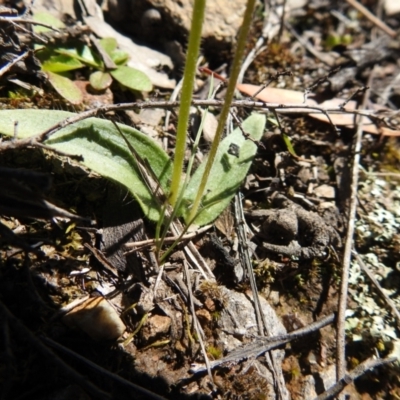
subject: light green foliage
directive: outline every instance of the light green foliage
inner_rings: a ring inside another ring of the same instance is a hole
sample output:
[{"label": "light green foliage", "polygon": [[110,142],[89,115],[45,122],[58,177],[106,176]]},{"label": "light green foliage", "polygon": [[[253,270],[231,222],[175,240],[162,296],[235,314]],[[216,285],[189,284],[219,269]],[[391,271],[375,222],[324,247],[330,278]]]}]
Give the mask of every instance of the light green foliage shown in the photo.
[{"label": "light green foliage", "polygon": [[[82,93],[79,97],[76,92],[80,90],[69,77],[66,73],[77,69],[86,68],[90,68],[94,71],[90,74],[89,79],[91,86],[95,89],[100,91],[108,88],[115,79],[122,87],[137,91],[152,91],[152,85],[150,79],[142,72],[133,68],[126,66],[129,58],[127,53],[117,48],[117,41],[113,38],[105,38],[100,41],[100,45],[118,68],[108,71],[99,55],[91,48],[86,45],[76,45],[76,47],[66,48],[59,46],[36,46],[37,55],[42,65],[42,70],[47,74],[49,81],[56,91],[64,98],[74,104],[79,104],[82,100]],[[47,13],[38,13],[34,15],[35,20],[59,28],[65,27],[63,23]],[[34,31],[39,32],[49,31],[49,29],[41,26],[36,26]]]},{"label": "light green foliage", "polygon": [[[178,126],[183,146],[175,148],[174,175],[172,179],[172,162],[164,151],[152,140],[135,129],[120,124],[121,135],[110,121],[94,118],[83,120],[58,131],[45,144],[72,155],[84,156],[83,164],[94,171],[125,186],[135,197],[148,218],[159,222],[158,232],[164,217],[161,210],[163,206],[148,187],[138,167],[138,163],[150,170],[150,175],[154,175],[175,209],[172,215],[183,216],[187,224],[204,225],[213,221],[227,206],[245,178],[258,148],[253,141],[261,139],[266,121],[265,116],[254,114],[243,122],[243,128],[252,140],[246,139],[239,128],[220,141],[232,99],[254,7],[255,0],[248,1],[233,70],[229,86],[229,95],[223,108],[218,131],[208,158],[182,186],[182,167],[184,159],[188,115],[196,69],[196,62],[200,44],[202,23],[206,0],[195,0],[194,15],[188,49],[188,62],[185,68],[185,77],[187,81],[182,94]],[[116,68],[106,68],[99,54],[84,44],[74,47],[42,47],[38,53],[42,63],[42,68],[48,75],[50,81],[58,93],[76,105],[81,101],[78,89],[68,77],[68,72],[80,68],[91,68],[90,83],[95,89],[104,90],[115,80],[125,87],[133,90],[148,91],[152,89],[151,83],[145,74],[126,66],[129,55],[118,49],[116,39],[106,38],[98,43],[114,63]],[[18,134],[21,138],[34,136],[74,114],[64,112],[44,110],[0,110],[0,132],[11,136],[14,131],[14,120],[19,122]],[[55,23],[40,15],[41,21],[55,27]],[[138,161],[132,152],[137,153]],[[178,196],[180,187],[183,193]],[[172,221],[165,221],[167,225]]]},{"label": "light green foliage", "polygon": [[[97,118],[89,118],[64,128],[47,140],[46,144],[71,155],[82,155],[84,159],[83,164],[94,171],[125,186],[135,197],[148,218],[155,221],[160,218],[160,206],[138,172],[136,161],[123,139],[118,133],[112,122]],[[227,206],[245,177],[258,147],[251,141],[244,138],[240,130],[236,129],[232,134],[227,136],[221,143],[209,181],[202,206],[202,211],[195,220],[199,226],[212,222]],[[61,111],[45,110],[1,110],[0,115],[0,132],[10,136],[14,133],[14,121],[18,121],[18,133],[20,139],[37,135],[59,122],[76,114]],[[169,184],[171,177],[171,161],[163,150],[150,138],[138,131],[125,125],[119,124],[121,131],[142,159],[147,161],[159,181],[165,193],[169,194]],[[242,124],[245,130],[253,139],[258,140],[264,131],[265,117],[254,113]],[[184,195],[184,210],[180,213],[187,217],[189,208],[204,170],[203,163],[190,179],[187,191]],[[232,142],[239,147],[239,156],[227,153]]]},{"label": "light green foliage", "polygon": [[[159,206],[154,197],[143,181],[136,167],[136,162],[123,139],[118,133],[112,122],[97,118],[89,118],[67,127],[54,134],[45,144],[72,155],[81,155],[84,159],[83,164],[92,170],[105,177],[124,185],[134,196],[149,219],[158,220],[160,216]],[[25,138],[34,136],[44,131],[59,122],[76,114],[61,111],[43,110],[1,110],[0,115],[0,131],[4,134],[11,136],[14,130],[14,121],[18,121],[18,138]],[[119,125],[122,133],[143,159],[147,159],[153,171],[158,178],[162,187],[166,190],[171,173],[170,160],[164,151],[152,140],[140,132],[125,125]]]},{"label": "light green foliage", "polygon": [[353,39],[351,35],[349,34],[340,35],[334,34],[329,34],[323,43],[325,48],[330,51],[333,47],[340,45],[342,45],[346,46],[352,43]]},{"label": "light green foliage", "polygon": [[[65,24],[61,21],[49,13],[43,12],[35,12],[33,16],[33,19],[38,22],[45,24],[57,29],[61,29],[65,28]],[[37,25],[35,26],[34,27],[34,32],[37,33],[42,33],[51,31],[51,29],[43,26]]]},{"label": "light green foliage", "polygon": [[[257,150],[256,144],[251,141],[245,139],[240,129],[238,127],[220,143],[208,181],[199,214],[193,222],[199,225],[204,225],[215,219],[228,205],[233,196],[235,195],[240,185],[246,176]],[[197,194],[199,185],[202,178],[206,164],[205,160],[197,170],[190,181],[183,200],[184,207],[182,212],[188,224],[189,221],[190,207]],[[265,116],[260,114],[253,114],[243,122],[243,128],[245,132],[249,134],[252,139],[257,140],[261,139],[265,125]],[[237,146],[239,154],[235,155],[229,150],[231,145]]]},{"label": "light green foliage", "polygon": [[152,85],[149,79],[144,73],[138,70],[134,70],[133,68],[126,66],[122,66],[110,72],[111,76],[117,81],[124,86],[128,88],[133,90],[144,91],[149,91],[152,89]]},{"label": "light green foliage", "polygon": [[49,80],[56,91],[63,97],[73,104],[81,104],[83,97],[82,93],[78,87],[69,79],[59,74],[48,71],[47,73]]}]

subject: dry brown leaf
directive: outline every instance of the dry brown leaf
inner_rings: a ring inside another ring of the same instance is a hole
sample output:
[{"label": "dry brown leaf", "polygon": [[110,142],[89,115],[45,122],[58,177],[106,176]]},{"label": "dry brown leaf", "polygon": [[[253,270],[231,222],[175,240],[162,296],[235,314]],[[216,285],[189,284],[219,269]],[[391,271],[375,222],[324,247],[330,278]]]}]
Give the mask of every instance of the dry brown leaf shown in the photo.
[{"label": "dry brown leaf", "polygon": [[[336,108],[345,103],[345,100],[340,98],[334,98],[319,104],[314,100],[309,97],[304,104],[304,94],[301,92],[287,89],[271,88],[267,87],[254,97],[267,103],[276,103],[284,105],[297,104],[303,104],[309,106],[317,106],[326,109]],[[368,117],[362,117],[363,131],[374,134],[380,134],[384,136],[400,136],[400,131],[391,129],[387,127],[378,128]],[[330,120],[333,124],[350,128],[354,128],[355,116],[351,113],[329,113]],[[261,86],[246,84],[237,84],[238,90],[247,95],[252,96],[260,90]],[[310,113],[309,116],[324,122],[330,122],[327,116],[322,113]],[[344,111],[353,111],[357,110],[357,101],[351,100],[346,103]]]},{"label": "dry brown leaf", "polygon": [[[254,97],[267,103],[288,104],[302,104],[306,105],[313,106],[317,105],[316,101],[308,98],[304,104],[304,93],[298,91],[286,89],[274,88],[266,87]],[[261,86],[254,85],[250,84],[238,84],[237,89],[241,92],[251,97],[258,92],[261,88]]]},{"label": "dry brown leaf", "polygon": [[[298,91],[287,89],[273,88],[267,87],[260,91],[262,86],[247,84],[237,84],[237,89],[244,94],[255,98],[267,103],[273,103],[283,105],[294,105],[317,106],[326,109],[338,108],[347,101],[340,98],[334,98],[319,104],[313,99],[309,97],[304,103],[304,93]],[[344,127],[351,128],[355,128],[355,115],[350,113],[329,113],[330,121],[324,113],[309,113],[310,109],[304,108],[304,112],[311,117],[321,121]],[[382,127],[378,128],[368,117],[362,117],[363,131],[373,134],[378,134],[384,136],[400,136],[400,130],[393,130],[387,127]],[[357,110],[357,102],[351,100],[346,103],[344,111],[353,111]],[[205,67],[199,69],[209,75],[213,75],[215,78],[226,82],[226,79]],[[259,90],[260,92],[256,94]]]}]

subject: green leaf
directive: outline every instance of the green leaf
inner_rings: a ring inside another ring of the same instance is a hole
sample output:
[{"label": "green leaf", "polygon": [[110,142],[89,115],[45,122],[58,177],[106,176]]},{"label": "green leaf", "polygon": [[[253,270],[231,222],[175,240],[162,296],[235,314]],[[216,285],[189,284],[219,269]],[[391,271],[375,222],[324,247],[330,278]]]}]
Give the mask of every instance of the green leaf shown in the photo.
[{"label": "green leaf", "polygon": [[61,55],[53,55],[49,58],[42,62],[42,70],[46,71],[55,72],[63,72],[78,69],[84,67],[82,63],[75,59],[69,56],[59,54]]},{"label": "green leaf", "polygon": [[[156,221],[159,217],[159,207],[152,194],[144,183],[136,168],[136,163],[124,140],[119,134],[112,122],[97,118],[90,118],[64,128],[52,136],[45,144],[72,155],[81,155],[84,159],[83,164],[92,170],[105,177],[124,185],[134,196],[149,219]],[[29,110],[0,110],[0,132],[11,137],[14,131],[14,121],[18,121],[18,137],[25,138],[36,135],[75,114],[62,111],[27,109]],[[118,124],[125,137],[136,150],[151,166],[154,173],[159,179],[161,187],[167,189],[171,174],[171,161],[165,152],[152,140],[137,130],[122,124]]]},{"label": "green leaf", "polygon": [[152,91],[152,84],[149,78],[144,73],[140,71],[127,66],[122,66],[117,69],[113,71],[110,71],[112,77],[124,86],[130,89],[140,91]]},{"label": "green leaf", "polygon": [[58,74],[48,71],[47,74],[50,83],[53,87],[61,96],[67,100],[72,104],[80,104],[83,100],[83,95],[81,91],[74,83],[74,82],[67,78]]},{"label": "green leaf", "polygon": [[125,65],[129,59],[129,54],[126,52],[122,50],[116,50],[112,52],[111,57],[111,58],[114,62],[116,64],[120,66]]},{"label": "green leaf", "polygon": [[289,137],[284,133],[282,133],[282,137],[285,143],[290,154],[295,157],[298,157],[291,142]]},{"label": "green leaf", "polygon": [[121,66],[126,64],[126,63],[129,59],[129,54],[123,50],[117,49],[117,42],[115,38],[104,38],[100,40],[100,44],[101,46],[106,52],[114,62],[116,64]]},{"label": "green leaf", "polygon": [[54,50],[56,53],[67,56],[71,57],[87,65],[97,69],[102,68],[102,64],[101,63],[93,54],[88,46],[84,45],[79,53],[76,49],[65,49],[59,48]]},{"label": "green leaf", "polygon": [[[221,142],[210,175],[205,194],[202,200],[202,208],[194,223],[198,225],[204,225],[214,221],[228,205],[232,198],[237,192],[242,182],[245,178],[257,151],[257,145],[250,140],[245,139],[240,129],[237,128]],[[184,208],[181,212],[187,220],[190,212],[190,207],[196,196],[206,163],[204,160],[192,177],[186,190],[183,201]],[[242,126],[245,132],[248,133],[253,140],[257,140],[261,139],[265,127],[266,119],[264,115],[254,113],[243,122]],[[234,155],[237,148],[239,153]]]},{"label": "green leaf", "polygon": [[112,82],[112,78],[110,74],[106,72],[99,71],[95,71],[97,72],[92,73],[89,78],[90,84],[95,90],[99,90],[99,91],[107,89],[111,84]]},{"label": "green leaf", "polygon": [[[49,13],[43,12],[35,12],[33,16],[33,20],[46,24],[53,27],[57,29],[61,29],[65,28],[65,24],[60,20],[55,17]],[[41,33],[51,31],[51,29],[42,26],[34,25],[33,29],[35,33]]]},{"label": "green leaf", "polygon": [[112,56],[112,54],[117,47],[117,43],[116,39],[111,37],[107,37],[100,40],[100,44],[110,57]]}]

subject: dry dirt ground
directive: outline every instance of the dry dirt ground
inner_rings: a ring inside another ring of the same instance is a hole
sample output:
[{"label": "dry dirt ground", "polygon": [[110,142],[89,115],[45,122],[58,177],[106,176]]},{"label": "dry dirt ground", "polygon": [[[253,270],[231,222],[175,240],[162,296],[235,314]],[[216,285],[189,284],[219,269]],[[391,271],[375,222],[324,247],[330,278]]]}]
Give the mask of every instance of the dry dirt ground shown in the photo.
[{"label": "dry dirt ground", "polygon": [[[27,145],[5,150],[6,136],[0,144],[0,395],[2,399],[187,399],[298,399],[329,398],[325,391],[336,383],[337,329],[345,329],[345,366],[349,373],[361,365],[358,379],[347,378],[346,397],[353,399],[400,399],[399,367],[397,361],[363,370],[362,363],[400,356],[399,326],[400,288],[400,151],[399,142],[400,68],[399,13],[393,13],[385,2],[362,2],[377,18],[375,22],[346,2],[324,2],[319,0],[295,5],[288,1],[284,15],[279,5],[257,4],[246,54],[259,50],[244,72],[243,83],[280,88],[279,99],[264,102],[290,104],[297,102],[290,89],[320,102],[337,98],[331,124],[306,114],[275,113],[264,106],[268,121],[251,168],[239,194],[209,230],[182,242],[161,267],[154,255],[154,243],[126,256],[125,243],[154,239],[155,225],[147,220],[125,189],[84,168],[78,161],[45,148]],[[98,106],[120,102],[171,100],[174,83],[181,79],[186,36],[183,28],[169,29],[164,37],[131,32],[141,44],[161,52],[174,42],[171,68],[162,72],[165,80],[149,94],[127,91],[114,84],[101,94],[88,88],[89,67],[70,74],[83,92],[83,103],[71,105],[49,86],[33,55],[0,74],[0,109],[37,108],[80,112]],[[162,108],[135,109],[102,116],[136,127],[153,138],[173,156],[177,116],[175,108],[169,117]],[[29,34],[30,25],[12,21],[6,11],[0,21],[1,68],[34,44],[38,38]],[[201,63],[228,78],[233,49],[228,41],[216,52],[207,40]],[[337,315],[349,227],[353,254],[349,266],[346,323],[340,328]],[[349,110],[359,108],[372,115],[372,125],[359,136],[355,114],[345,114],[346,103]],[[89,41],[91,27],[54,39],[55,44],[73,40]],[[198,72],[196,99],[207,98],[210,76]],[[86,220],[74,220],[43,207],[43,199]],[[104,8],[106,21],[127,36],[129,21],[117,22]],[[239,121],[254,111],[250,106],[232,109]],[[199,157],[206,155],[211,140],[201,139]],[[24,13],[23,1],[2,3]],[[276,29],[268,27],[268,15],[275,15]],[[209,125],[218,117],[219,107],[213,107]],[[78,20],[69,18],[65,23],[74,28]],[[275,337],[272,351],[265,336]],[[358,166],[356,187],[353,175],[355,161]],[[311,325],[327,317],[324,327]],[[260,300],[254,298],[253,276]],[[150,2],[141,2],[141,8],[150,9]],[[160,8],[155,11],[169,16],[168,10]],[[193,112],[192,126],[200,117]],[[223,86],[216,95],[223,99]],[[340,116],[352,117],[341,123]]]}]

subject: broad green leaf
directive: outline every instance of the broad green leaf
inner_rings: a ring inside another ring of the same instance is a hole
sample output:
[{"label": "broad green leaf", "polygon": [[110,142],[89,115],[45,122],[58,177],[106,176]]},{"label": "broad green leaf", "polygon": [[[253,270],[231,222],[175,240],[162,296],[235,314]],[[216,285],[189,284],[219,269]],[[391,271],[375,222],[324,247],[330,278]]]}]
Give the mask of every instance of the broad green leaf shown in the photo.
[{"label": "broad green leaf", "polygon": [[100,91],[106,89],[110,86],[112,82],[112,78],[110,74],[106,72],[98,71],[96,71],[90,75],[89,82],[90,80],[90,85],[95,89]]},{"label": "broad green leaf", "polygon": [[83,99],[83,95],[81,91],[74,83],[74,82],[67,78],[58,74],[48,71],[47,74],[49,81],[53,87],[61,96],[67,100],[72,104],[80,104]]},{"label": "broad green leaf", "polygon": [[[65,28],[65,24],[60,20],[55,17],[49,13],[43,12],[35,12],[33,15],[33,19],[38,22],[44,23],[57,29],[61,29]],[[52,31],[49,28],[37,25],[36,24],[33,28],[33,29],[35,33],[41,33],[49,31]]]},{"label": "broad green leaf", "polygon": [[110,57],[112,56],[112,54],[117,47],[117,43],[116,39],[111,37],[107,37],[100,40],[100,44]]},{"label": "broad green leaf", "polygon": [[110,72],[114,79],[116,80],[124,86],[130,89],[140,91],[152,91],[152,84],[149,78],[144,73],[140,71],[127,66],[122,66],[117,69]]},{"label": "broad green leaf", "polygon": [[[257,151],[257,145],[250,140],[245,139],[240,129],[236,128],[233,132],[224,139],[220,144],[207,186],[205,195],[202,202],[202,210],[193,223],[200,225],[204,225],[214,221],[228,205],[232,198],[237,192],[242,182],[245,178]],[[186,190],[183,201],[184,209],[182,213],[187,220],[190,212],[190,205],[194,200],[203,174],[206,161],[203,161],[192,177]],[[264,115],[254,113],[243,122],[242,126],[245,132],[248,133],[253,140],[257,140],[261,139],[265,127],[266,119]]]},{"label": "broad green leaf", "polygon": [[126,52],[122,50],[116,50],[112,52],[111,57],[115,64],[122,66],[126,64],[129,59],[129,54]]},{"label": "broad green leaf", "polygon": [[[149,219],[158,221],[159,215],[159,208],[152,194],[144,183],[136,168],[136,163],[124,140],[119,134],[112,122],[97,118],[90,118],[64,128],[52,136],[45,144],[72,155],[81,155],[84,159],[83,164],[92,170],[105,177],[124,185],[134,196]],[[36,135],[75,114],[62,111],[27,109],[29,110],[0,110],[0,132],[11,137],[14,131],[14,121],[18,121],[18,137],[25,138]],[[151,166],[154,173],[159,179],[162,188],[167,189],[171,174],[171,162],[166,153],[152,140],[137,130],[122,124],[118,124],[125,137],[136,150]]]},{"label": "broad green leaf", "polygon": [[78,69],[85,66],[79,61],[69,56],[60,54],[58,55],[54,55],[47,59],[42,62],[42,70],[46,71],[55,72],[63,72]]}]

